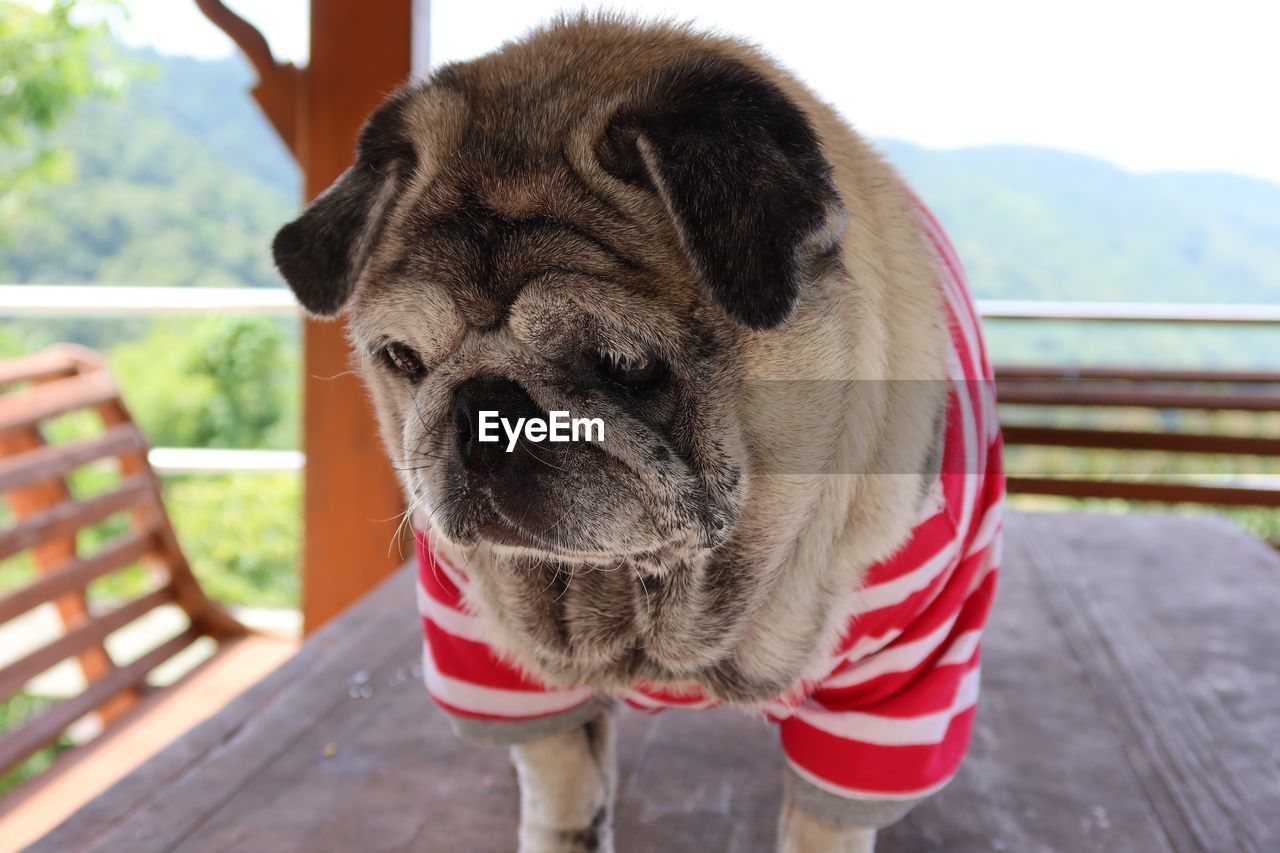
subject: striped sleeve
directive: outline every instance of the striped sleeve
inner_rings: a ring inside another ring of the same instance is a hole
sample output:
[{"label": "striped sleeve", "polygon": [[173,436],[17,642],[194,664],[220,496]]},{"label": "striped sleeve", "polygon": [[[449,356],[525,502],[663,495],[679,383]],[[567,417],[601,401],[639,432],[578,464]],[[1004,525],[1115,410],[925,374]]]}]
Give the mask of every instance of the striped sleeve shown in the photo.
[{"label": "striped sleeve", "polygon": [[858,592],[852,626],[840,645],[830,672],[781,725],[782,744],[792,772],[801,782],[800,797],[815,798],[829,812],[833,801],[848,802],[856,814],[865,814],[865,803],[913,802],[938,790],[956,773],[969,743],[979,690],[981,634],[995,593],[1004,491],[1000,441],[991,368],[962,268],[941,228],[921,204],[921,221],[937,256],[952,337],[949,411],[937,495],[900,552],[869,570],[866,586]]},{"label": "striped sleeve", "polygon": [[[592,702],[593,694],[589,688],[549,689],[496,654],[486,641],[475,617],[467,611],[462,599],[467,577],[431,548],[426,536],[418,530],[415,534],[419,569],[417,595],[424,637],[423,677],[428,691],[439,707],[451,716],[460,732],[483,741],[492,737],[478,736],[476,723],[491,722],[508,724],[545,722],[559,715],[577,718],[579,710]],[[511,742],[518,740],[519,728],[508,725],[504,728],[512,734]],[[528,728],[545,729],[545,724]]]},{"label": "striped sleeve", "polygon": [[957,611],[936,626],[914,627],[876,654],[831,675],[781,726],[782,747],[793,770],[806,782],[837,797],[856,800],[917,799],[936,791],[954,775],[967,748],[978,694],[981,629],[995,591],[992,552],[988,549],[970,556],[958,571],[981,578]]}]

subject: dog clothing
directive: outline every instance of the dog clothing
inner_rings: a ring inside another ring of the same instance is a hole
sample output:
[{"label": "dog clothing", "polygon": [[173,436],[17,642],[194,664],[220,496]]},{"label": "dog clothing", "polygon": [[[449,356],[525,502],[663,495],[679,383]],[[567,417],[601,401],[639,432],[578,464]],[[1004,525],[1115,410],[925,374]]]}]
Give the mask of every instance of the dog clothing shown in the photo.
[{"label": "dog clothing", "polygon": [[[851,600],[849,624],[830,654],[826,676],[797,686],[764,708],[778,725],[788,768],[787,793],[802,808],[835,825],[884,826],[899,818],[912,804],[944,786],[957,771],[969,742],[979,690],[979,648],[982,629],[993,597],[999,560],[1004,481],[992,374],[967,281],[953,248],[929,211],[917,201],[922,224],[936,254],[940,285],[946,297],[951,341],[947,414],[940,472],[909,538],[891,557],[871,567]],[[508,744],[569,728],[592,717],[599,708],[590,688],[553,689],[542,686],[496,655],[463,605],[466,571],[437,556],[418,533],[419,604],[425,636],[424,677],[428,691],[462,735],[482,742]],[[638,685],[619,698],[642,710],[711,706],[713,699]]]}]

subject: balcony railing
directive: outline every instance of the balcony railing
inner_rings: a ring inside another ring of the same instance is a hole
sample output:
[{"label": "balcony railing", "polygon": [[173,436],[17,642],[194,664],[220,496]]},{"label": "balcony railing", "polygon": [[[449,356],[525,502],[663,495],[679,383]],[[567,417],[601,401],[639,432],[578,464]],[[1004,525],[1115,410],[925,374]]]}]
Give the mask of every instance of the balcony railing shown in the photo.
[{"label": "balcony railing", "polygon": [[1251,304],[1091,302],[1010,300],[978,300],[978,308],[984,318],[992,320],[1032,320],[1114,322],[1133,323],[1219,325],[1280,325],[1280,305]]},{"label": "balcony railing", "polygon": [[[197,288],[45,285],[26,284],[20,285],[0,285],[0,316],[198,316],[216,312],[247,315],[296,316],[300,310],[291,292],[282,288]],[[984,318],[994,320],[1030,320],[1241,325],[1280,325],[1280,305],[1253,304],[1092,302],[1011,300],[979,300],[978,307]]]},{"label": "balcony railing", "polygon": [[271,473],[303,470],[305,463],[304,453],[297,451],[183,448],[153,448],[148,455],[149,462],[158,472],[173,474],[220,474],[233,472],[246,473]]},{"label": "balcony railing", "polygon": [[20,285],[0,285],[0,316],[70,316],[93,317],[182,316],[204,316],[213,313],[252,315],[297,316],[299,308],[291,292],[282,288],[208,288],[140,287],[24,284]]},{"label": "balcony railing", "polygon": [[[1047,366],[997,368],[1000,401],[1050,410],[1068,406],[1099,406],[1214,411],[1280,412],[1280,372]],[[115,317],[204,316],[218,314],[296,317],[300,311],[291,293],[284,289],[131,287],[40,285],[0,285],[0,317]],[[1280,305],[978,300],[979,311],[987,320],[1280,327]],[[1280,440],[1259,436],[1231,436],[1075,428],[1025,423],[1006,427],[1006,443],[1030,446],[1176,453],[1280,456]],[[1181,501],[1280,507],[1280,492],[1273,477],[1240,479],[1225,485],[1141,482],[1130,479],[1013,478],[1009,481],[1013,490],[1078,497],[1128,497],[1134,500]],[[157,448],[151,454],[152,465],[161,473],[197,474],[296,471],[305,467],[304,454],[294,451],[224,450]]]}]

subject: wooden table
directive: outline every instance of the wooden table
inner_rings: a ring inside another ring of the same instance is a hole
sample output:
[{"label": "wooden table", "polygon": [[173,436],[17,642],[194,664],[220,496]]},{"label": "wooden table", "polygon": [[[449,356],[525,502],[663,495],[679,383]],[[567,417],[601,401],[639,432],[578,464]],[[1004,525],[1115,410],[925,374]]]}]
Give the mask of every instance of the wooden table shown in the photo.
[{"label": "wooden table", "polygon": [[[1011,516],[1000,593],[984,647],[983,697],[970,756],[955,783],[882,837],[881,851],[1280,851],[1280,555],[1224,521],[1157,515],[1044,515]],[[35,847],[43,851],[501,851],[513,849],[517,801],[514,776],[502,750],[463,746],[423,694],[411,573],[404,570],[308,642],[295,658],[202,726],[93,801]],[[779,788],[777,743],[764,725],[729,712],[669,712],[657,716],[622,713],[618,848],[625,851],[768,851],[771,847]]]}]

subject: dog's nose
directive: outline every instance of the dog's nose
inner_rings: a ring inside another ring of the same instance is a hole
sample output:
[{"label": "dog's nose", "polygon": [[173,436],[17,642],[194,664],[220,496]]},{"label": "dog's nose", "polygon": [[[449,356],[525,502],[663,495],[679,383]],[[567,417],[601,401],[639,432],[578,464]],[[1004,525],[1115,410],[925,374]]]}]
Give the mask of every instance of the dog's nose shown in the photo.
[{"label": "dog's nose", "polygon": [[[458,387],[454,394],[453,417],[456,430],[457,451],[465,469],[474,474],[483,476],[498,471],[507,461],[509,439],[501,424],[504,419],[514,428],[519,419],[546,418],[544,413],[517,382],[497,377],[483,376],[470,379]],[[480,441],[482,412],[497,413],[488,417],[488,436],[498,438],[494,441]]]}]

